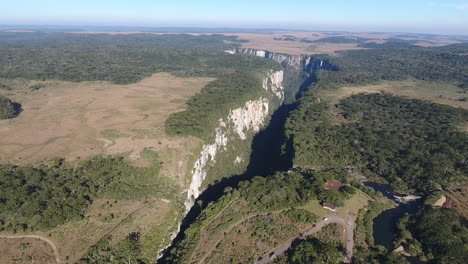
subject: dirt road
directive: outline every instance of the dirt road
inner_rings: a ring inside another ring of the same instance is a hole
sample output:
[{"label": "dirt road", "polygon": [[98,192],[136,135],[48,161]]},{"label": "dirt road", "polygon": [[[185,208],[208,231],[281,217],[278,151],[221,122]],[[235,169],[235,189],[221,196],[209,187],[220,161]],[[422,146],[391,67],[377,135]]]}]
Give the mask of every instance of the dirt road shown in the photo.
[{"label": "dirt road", "polygon": [[[344,263],[350,263],[351,261],[354,243],[353,239],[354,235],[354,222],[347,222],[339,216],[335,215],[327,215],[326,218],[307,231],[295,238],[281,245],[272,252],[277,256],[284,254],[291,246],[294,241],[299,240],[304,240],[308,236],[320,230],[325,226],[331,224],[338,224],[344,227],[345,235],[345,242],[346,254],[344,258]],[[263,259],[256,262],[258,264],[264,264],[269,262],[274,259],[270,258],[271,253],[267,256],[263,256]]]},{"label": "dirt road", "polygon": [[54,242],[51,240],[47,238],[41,236],[35,235],[0,235],[0,238],[13,239],[17,239],[30,238],[42,240],[50,245],[53,251],[53,255],[54,253],[56,263],[58,264],[60,263],[60,259],[57,248]]}]

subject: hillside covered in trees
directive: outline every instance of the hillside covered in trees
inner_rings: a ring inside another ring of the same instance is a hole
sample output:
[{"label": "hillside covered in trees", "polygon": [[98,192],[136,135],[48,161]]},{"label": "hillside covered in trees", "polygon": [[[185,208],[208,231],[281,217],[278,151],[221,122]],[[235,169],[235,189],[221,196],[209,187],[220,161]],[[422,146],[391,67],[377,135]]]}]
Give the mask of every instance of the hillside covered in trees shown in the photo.
[{"label": "hillside covered in trees", "polygon": [[445,208],[438,208],[426,207],[416,214],[407,216],[401,219],[398,225],[399,229],[399,240],[407,251],[423,260],[433,263],[465,263],[468,256],[468,251],[467,247],[468,239],[468,233],[467,220],[453,209]]},{"label": "hillside covered in trees", "polygon": [[[8,231],[12,232],[46,230],[56,227],[70,221],[82,219],[86,209],[94,200],[102,198],[123,199],[136,199],[152,195],[157,197],[169,199],[178,199],[172,194],[179,189],[174,182],[158,177],[159,167],[145,168],[137,168],[121,157],[98,157],[80,162],[76,165],[65,164],[60,160],[54,160],[49,164],[36,167],[22,167],[7,165],[0,165],[0,185],[3,189],[0,193],[0,231]],[[140,184],[149,182],[153,185],[149,187]]]},{"label": "hillside covered in trees", "polygon": [[[233,73],[232,68],[254,69],[257,64],[254,60],[244,64],[242,58],[232,58],[222,51],[236,46],[225,44],[224,40],[237,41],[237,37],[228,37],[221,35],[208,35],[196,36],[184,34],[170,34],[166,35],[144,34],[119,35],[99,34],[35,33],[21,34],[0,32],[0,57],[4,58],[0,61],[0,78],[20,78],[40,80],[93,81],[98,80],[110,81],[114,83],[133,83],[158,72],[170,72],[182,76],[204,76],[217,77],[221,75]],[[257,63],[267,63],[261,61],[257,59]]]},{"label": "hillside covered in trees", "polygon": [[[372,181],[388,183],[396,191],[404,193],[417,193],[426,198],[432,197],[445,188],[467,180],[468,135],[464,128],[468,121],[468,111],[423,100],[400,97],[385,93],[373,94],[357,94],[343,99],[333,105],[329,101],[324,101],[317,95],[324,90],[332,90],[359,85],[375,84],[385,80],[409,80],[413,79],[454,84],[461,88],[461,92],[466,93],[468,57],[464,55],[468,49],[466,43],[434,48],[417,47],[407,43],[393,41],[382,44],[362,44],[370,49],[364,50],[342,51],[338,56],[329,59],[337,66],[338,71],[320,71],[317,75],[317,79],[299,101],[297,109],[292,112],[286,123],[286,136],[292,146],[294,166],[321,171],[325,170],[350,169],[361,173]],[[438,209],[424,209],[415,215],[409,216],[407,228],[413,230],[413,236],[405,236],[412,255],[428,259],[434,263],[457,263],[466,258],[466,247],[462,246],[466,239],[464,231],[467,227],[467,220],[454,210]],[[356,263],[408,263],[401,255],[387,253],[377,247],[369,251],[357,246]],[[364,224],[372,227],[372,220],[380,213],[378,209],[372,217],[365,219]],[[438,225],[443,225],[443,234],[435,235]],[[448,230],[459,230],[454,233]],[[453,224],[448,223],[454,218]]]},{"label": "hillside covered in trees", "polygon": [[468,44],[456,44],[447,46],[426,48],[398,42],[389,42],[382,44],[378,44],[367,46],[371,49],[342,51],[336,56],[330,58],[331,62],[340,70],[336,71],[322,71],[318,74],[317,79],[316,88],[330,89],[346,85],[354,85],[374,83],[383,80],[401,80],[414,78],[415,79],[442,82],[447,82],[456,84],[462,87],[466,87],[468,82],[468,56],[463,55],[468,51]]},{"label": "hillside covered in trees", "polygon": [[404,192],[414,190],[420,193],[427,194],[437,189],[440,185],[449,184],[466,178],[468,171],[466,162],[468,134],[459,130],[459,126],[468,121],[468,111],[424,101],[397,97],[386,94],[361,94],[346,98],[336,106],[336,117],[331,112],[331,106],[324,102],[320,102],[312,95],[305,96],[300,106],[292,115],[287,124],[288,136],[294,141],[294,164],[301,167],[323,169],[334,169],[354,166],[362,170],[370,178],[380,177],[386,180],[397,190]]}]

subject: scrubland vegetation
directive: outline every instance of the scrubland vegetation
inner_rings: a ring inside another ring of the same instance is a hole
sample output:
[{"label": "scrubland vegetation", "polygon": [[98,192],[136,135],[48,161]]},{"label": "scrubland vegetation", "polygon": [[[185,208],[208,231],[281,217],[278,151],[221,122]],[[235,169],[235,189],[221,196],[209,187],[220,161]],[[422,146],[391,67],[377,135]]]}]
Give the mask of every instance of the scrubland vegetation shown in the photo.
[{"label": "scrubland vegetation", "polygon": [[[80,162],[76,165],[62,164],[62,160],[54,160],[51,164],[34,167],[20,167],[8,165],[0,165],[0,182],[2,189],[0,196],[0,230],[13,232],[47,230],[70,221],[82,219],[84,215],[84,211],[94,200],[102,198],[115,199],[136,199],[150,196],[174,200],[178,187],[171,179],[158,177],[159,167],[145,168],[135,168],[127,161],[120,157],[96,157],[89,160]],[[150,187],[145,185],[145,183],[151,183]]]},{"label": "scrubland vegetation", "polygon": [[0,95],[0,120],[3,119],[9,119],[14,117],[18,114],[18,110],[14,103],[8,98],[4,96]]},{"label": "scrubland vegetation", "polygon": [[[217,201],[210,204],[203,208],[201,213],[190,227],[184,231],[184,238],[173,248],[168,256],[163,261],[166,263],[184,263],[188,262],[201,243],[206,243],[206,239],[202,242],[200,235],[203,232],[213,232],[207,228],[213,220],[220,215],[229,216],[229,206],[232,202],[236,204],[242,204],[242,209],[236,214],[240,214],[238,220],[254,215],[273,212],[284,211],[284,215],[288,217],[294,223],[311,223],[319,219],[314,213],[307,210],[297,208],[313,201],[332,202],[339,204],[350,197],[351,189],[342,193],[324,188],[325,179],[330,179],[336,176],[334,173],[319,173],[311,171],[309,172],[303,172],[277,173],[269,177],[255,177],[251,180],[239,183],[239,187],[236,189],[230,188],[225,190],[225,194]],[[229,225],[223,227],[220,231],[228,229]],[[245,207],[242,201],[248,202]]]},{"label": "scrubland vegetation", "polygon": [[342,251],[340,247],[334,244],[330,243],[326,243],[319,240],[315,238],[311,238],[300,242],[289,250],[286,254],[286,256],[280,259],[277,263],[292,264],[320,263],[326,263],[335,264],[342,263],[343,257]]}]

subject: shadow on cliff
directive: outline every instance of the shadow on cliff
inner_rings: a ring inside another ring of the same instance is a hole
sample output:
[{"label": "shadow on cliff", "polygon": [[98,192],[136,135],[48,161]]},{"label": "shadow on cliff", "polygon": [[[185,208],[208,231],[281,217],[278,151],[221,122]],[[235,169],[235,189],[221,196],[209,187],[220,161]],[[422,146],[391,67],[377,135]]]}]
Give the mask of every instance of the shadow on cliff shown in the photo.
[{"label": "shadow on cliff", "polygon": [[198,205],[201,200],[204,206],[219,199],[224,194],[224,190],[228,187],[237,188],[239,182],[251,179],[256,176],[261,176],[266,177],[277,171],[285,171],[292,167],[292,158],[293,156],[291,142],[286,142],[285,131],[285,124],[286,120],[289,116],[291,111],[297,108],[297,103],[281,105],[273,114],[268,126],[254,137],[252,144],[252,151],[250,157],[250,161],[245,173],[226,177],[213,184],[208,186],[196,200],[194,205],[185,217],[182,222],[180,231],[169,248],[164,252],[163,256],[157,263],[170,263],[164,260],[173,246],[184,237],[184,232],[200,213],[202,208]]}]

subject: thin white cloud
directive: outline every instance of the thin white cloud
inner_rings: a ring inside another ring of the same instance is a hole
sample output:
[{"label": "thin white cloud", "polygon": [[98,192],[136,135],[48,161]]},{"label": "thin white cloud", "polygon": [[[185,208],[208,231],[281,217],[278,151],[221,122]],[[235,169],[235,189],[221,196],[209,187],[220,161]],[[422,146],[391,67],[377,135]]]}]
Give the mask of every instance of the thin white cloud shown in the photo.
[{"label": "thin white cloud", "polygon": [[462,10],[467,10],[468,8],[468,3],[462,3],[464,4],[460,4],[456,6],[457,9]]}]

